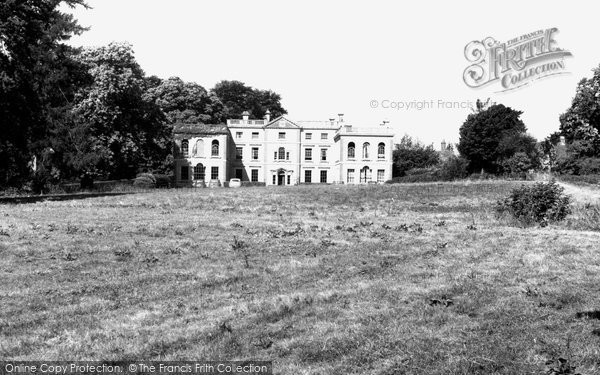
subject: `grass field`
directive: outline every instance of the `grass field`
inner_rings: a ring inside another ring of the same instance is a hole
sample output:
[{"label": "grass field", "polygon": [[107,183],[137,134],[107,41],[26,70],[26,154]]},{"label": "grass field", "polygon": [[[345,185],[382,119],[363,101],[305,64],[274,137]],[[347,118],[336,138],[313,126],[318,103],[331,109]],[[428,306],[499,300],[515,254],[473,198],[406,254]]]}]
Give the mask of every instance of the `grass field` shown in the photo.
[{"label": "grass field", "polygon": [[543,228],[520,228],[508,219],[494,217],[493,202],[516,186],[516,182],[457,183],[368,186],[303,186],[287,188],[265,188],[174,190],[87,199],[0,206],[0,359],[45,360],[235,360],[240,359],[273,360],[276,374],[565,374],[573,365],[580,374],[600,374],[600,222],[597,197],[573,188],[576,209],[566,222]]}]

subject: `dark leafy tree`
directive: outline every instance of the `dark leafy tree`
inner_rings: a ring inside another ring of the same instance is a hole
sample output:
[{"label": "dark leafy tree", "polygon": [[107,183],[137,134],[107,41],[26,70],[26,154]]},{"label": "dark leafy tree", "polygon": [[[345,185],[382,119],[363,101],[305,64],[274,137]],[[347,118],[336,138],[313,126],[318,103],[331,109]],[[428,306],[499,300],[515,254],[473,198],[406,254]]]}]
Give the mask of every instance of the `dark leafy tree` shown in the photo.
[{"label": "dark leafy tree", "polygon": [[220,116],[215,116],[215,120],[220,120],[217,122],[223,122],[231,118],[241,118],[243,111],[250,111],[253,118],[263,118],[268,110],[271,112],[271,117],[274,118],[288,113],[281,105],[281,96],[273,91],[267,90],[260,90],[247,86],[243,83],[238,81],[220,81],[211,91],[219,100],[223,107]]},{"label": "dark leafy tree", "polygon": [[523,153],[529,157],[532,165],[536,164],[537,153],[535,139],[526,134],[526,128],[519,116],[523,113],[500,104],[488,106],[482,106],[474,113],[469,115],[460,129],[460,140],[458,146],[458,152],[469,161],[469,172],[476,172],[483,170],[489,173],[500,173],[505,171],[505,162],[518,152]]},{"label": "dark leafy tree", "polygon": [[65,121],[65,117],[77,87],[85,77],[84,71],[73,58],[76,50],[63,43],[73,35],[85,31],[70,15],[58,11],[61,3],[72,7],[78,5],[86,6],[83,0],[7,0],[0,3],[0,186],[19,185],[31,176],[31,162],[34,156],[41,157],[44,151],[50,147],[51,134],[56,125]]},{"label": "dark leafy tree", "polygon": [[172,132],[161,109],[144,94],[145,87],[144,73],[136,61],[130,45],[113,43],[105,47],[83,50],[78,59],[87,66],[94,82],[87,87],[81,89],[77,96],[72,112],[72,124],[62,133],[73,147],[67,157],[70,166],[82,174],[90,174],[102,178],[131,178],[141,171],[148,171],[169,169],[169,157],[172,147]]},{"label": "dark leafy tree", "polygon": [[600,156],[600,66],[593,70],[593,76],[590,78],[584,78],[578,84],[575,96],[570,107],[565,113],[560,116],[560,132],[566,139],[569,144],[576,141],[580,143],[578,150],[581,154],[575,156]]},{"label": "dark leafy tree", "polygon": [[222,114],[222,105],[214,93],[210,93],[201,86],[195,83],[185,82],[179,78],[173,77],[163,81],[155,77],[147,78],[147,89],[145,95],[146,99],[155,103],[163,110],[170,124],[181,123],[209,123],[220,122],[220,117]]},{"label": "dark leafy tree", "polygon": [[438,164],[440,160],[439,153],[435,151],[432,145],[426,146],[416,140],[414,140],[409,136],[405,134],[393,152],[393,173],[394,177],[401,177],[405,175],[407,171],[417,168],[427,168]]}]

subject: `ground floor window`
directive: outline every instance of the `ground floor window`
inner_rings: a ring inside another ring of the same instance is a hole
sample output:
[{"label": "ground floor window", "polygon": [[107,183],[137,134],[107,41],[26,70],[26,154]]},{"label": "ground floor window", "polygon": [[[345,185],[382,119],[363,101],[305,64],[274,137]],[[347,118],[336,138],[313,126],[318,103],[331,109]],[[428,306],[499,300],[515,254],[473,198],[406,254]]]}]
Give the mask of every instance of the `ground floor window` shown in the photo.
[{"label": "ground floor window", "polygon": [[312,171],[310,170],[305,170],[305,183],[312,183]]},{"label": "ground floor window", "polygon": [[291,183],[291,177],[289,174],[287,177],[287,185],[290,185]]},{"label": "ground floor window", "polygon": [[181,180],[189,180],[189,167],[187,166],[182,166],[181,169]]},{"label": "ground floor window", "polygon": [[219,168],[217,167],[211,167],[211,179],[218,179],[219,177]]},{"label": "ground floor window", "polygon": [[348,169],[347,172],[347,183],[354,183],[355,181],[355,170],[353,169]]},{"label": "ground floor window", "polygon": [[243,176],[243,169],[236,169],[235,172],[235,178],[242,180]]},{"label": "ground floor window", "polygon": [[320,171],[320,182],[323,183],[327,183],[327,170],[324,170]]},{"label": "ground floor window", "polygon": [[277,184],[277,176],[275,175],[273,175],[273,180],[272,178],[273,182],[274,185]]},{"label": "ground floor window", "polygon": [[371,181],[371,171],[368,167],[364,167],[364,168],[360,170],[360,182],[362,183],[366,183],[370,181]]},{"label": "ground floor window", "polygon": [[378,170],[377,173],[377,182],[380,183],[386,182],[384,180],[385,173],[385,170]]},{"label": "ground floor window", "polygon": [[194,168],[194,174],[193,176],[194,180],[204,180],[205,178],[205,167],[200,163],[195,166]]},{"label": "ground floor window", "polygon": [[258,182],[258,177],[259,171],[256,169],[252,169],[251,172],[251,181],[254,182]]}]

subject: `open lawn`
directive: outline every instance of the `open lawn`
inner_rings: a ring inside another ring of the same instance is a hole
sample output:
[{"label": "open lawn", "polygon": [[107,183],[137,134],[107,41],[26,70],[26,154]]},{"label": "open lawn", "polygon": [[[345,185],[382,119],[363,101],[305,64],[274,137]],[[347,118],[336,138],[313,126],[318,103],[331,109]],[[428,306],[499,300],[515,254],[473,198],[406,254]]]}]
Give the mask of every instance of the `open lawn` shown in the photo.
[{"label": "open lawn", "polygon": [[577,188],[574,212],[565,222],[543,228],[520,228],[507,219],[494,217],[494,202],[519,182],[470,182],[458,183],[369,186],[303,186],[286,188],[186,189],[62,201],[0,206],[0,359],[71,360],[179,360],[272,360],[277,374],[543,374],[550,369],[566,371],[571,365],[583,374],[600,374],[600,217],[596,192],[588,197]]}]

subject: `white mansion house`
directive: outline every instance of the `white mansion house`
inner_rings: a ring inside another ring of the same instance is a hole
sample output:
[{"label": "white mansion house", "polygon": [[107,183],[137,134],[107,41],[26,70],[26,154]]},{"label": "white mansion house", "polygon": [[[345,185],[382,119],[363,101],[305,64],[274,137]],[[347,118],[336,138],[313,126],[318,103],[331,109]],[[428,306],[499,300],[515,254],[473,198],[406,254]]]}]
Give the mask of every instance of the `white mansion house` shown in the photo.
[{"label": "white mansion house", "polygon": [[345,123],[341,114],[337,120],[294,122],[282,116],[271,121],[269,111],[263,120],[250,120],[248,112],[244,112],[242,119],[228,120],[226,125],[176,125],[174,130],[176,143],[175,176],[179,185],[202,185],[216,179],[221,183],[237,177],[243,181],[263,182],[267,185],[290,185],[316,183],[339,183],[356,184],[373,182],[382,183],[392,178],[392,161],[393,133],[386,123],[375,128],[358,128]]}]

